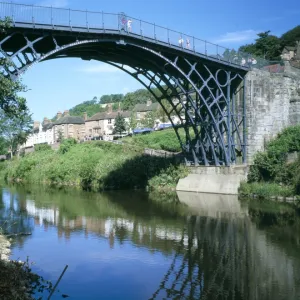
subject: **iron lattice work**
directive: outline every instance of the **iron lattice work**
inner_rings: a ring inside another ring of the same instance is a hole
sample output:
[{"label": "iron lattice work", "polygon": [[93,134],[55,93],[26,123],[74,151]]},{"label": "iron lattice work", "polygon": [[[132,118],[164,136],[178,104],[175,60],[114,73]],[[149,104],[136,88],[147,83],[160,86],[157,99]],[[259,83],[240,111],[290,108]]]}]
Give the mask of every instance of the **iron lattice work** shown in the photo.
[{"label": "iron lattice work", "polygon": [[[59,32],[33,31],[14,28],[0,35],[0,54],[10,62],[9,68],[1,67],[4,75],[16,79],[30,67],[41,61],[57,58],[70,57],[78,57],[89,60],[94,59],[108,63],[122,69],[143,84],[153,95],[163,108],[175,130],[184,154],[186,163],[192,165],[230,165],[239,162],[246,163],[246,136],[244,84],[245,71],[238,68],[229,67],[223,64],[217,64],[207,60],[202,60],[167,48],[161,49],[152,46],[148,43],[146,47],[141,41],[110,34],[100,39],[93,36],[63,34]],[[242,160],[238,160],[238,156],[242,156]]]}]

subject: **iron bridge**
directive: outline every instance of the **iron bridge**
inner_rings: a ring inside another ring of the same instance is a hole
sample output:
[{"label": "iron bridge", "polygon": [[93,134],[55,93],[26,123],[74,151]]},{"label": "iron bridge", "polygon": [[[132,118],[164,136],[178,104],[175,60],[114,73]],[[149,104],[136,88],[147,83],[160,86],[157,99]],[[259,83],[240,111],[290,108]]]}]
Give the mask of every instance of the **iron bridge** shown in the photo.
[{"label": "iron bridge", "polygon": [[[235,53],[223,47],[153,24],[127,16],[123,13],[116,14],[26,5],[11,3],[0,3],[0,19],[10,18],[11,27],[0,33],[0,56],[10,61],[10,66],[0,68],[3,74],[15,80],[30,67],[39,62],[56,58],[75,57],[85,60],[98,60],[119,68],[139,81],[159,102],[173,126],[182,148],[186,163],[192,165],[203,165],[228,166],[238,163],[246,163],[246,123],[245,76],[250,66],[244,63],[250,58],[244,53]],[[174,115],[179,122],[174,123]],[[45,80],[47,80],[47,75],[43,73]]]}]

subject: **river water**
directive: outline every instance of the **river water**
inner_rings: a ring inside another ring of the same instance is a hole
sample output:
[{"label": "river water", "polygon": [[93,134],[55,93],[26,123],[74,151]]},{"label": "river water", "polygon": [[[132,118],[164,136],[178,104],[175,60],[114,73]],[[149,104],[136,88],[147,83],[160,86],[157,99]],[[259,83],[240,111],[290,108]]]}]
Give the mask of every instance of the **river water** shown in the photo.
[{"label": "river water", "polygon": [[206,195],[179,192],[178,197],[167,198],[160,195],[151,195],[141,192],[113,192],[100,194],[70,190],[56,190],[38,187],[3,187],[0,192],[0,221],[8,232],[32,232],[31,236],[25,236],[14,239],[11,258],[34,262],[33,270],[55,283],[65,266],[69,265],[52,299],[62,299],[62,295],[68,295],[72,299],[261,299],[265,300],[290,299],[300,299],[300,220],[297,211],[291,205],[254,201],[240,201],[234,196]]}]

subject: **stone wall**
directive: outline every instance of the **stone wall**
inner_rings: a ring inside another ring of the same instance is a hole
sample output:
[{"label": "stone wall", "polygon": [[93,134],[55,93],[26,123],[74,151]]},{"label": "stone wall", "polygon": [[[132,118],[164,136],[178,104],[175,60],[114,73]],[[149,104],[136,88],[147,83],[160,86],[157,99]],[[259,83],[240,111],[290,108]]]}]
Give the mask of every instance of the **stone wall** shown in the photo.
[{"label": "stone wall", "polygon": [[266,71],[254,70],[247,74],[246,81],[247,126],[247,162],[252,164],[254,155],[258,151],[264,151],[266,142],[275,137],[281,131],[288,126],[298,124],[300,120],[300,74],[291,70],[287,70],[283,73],[270,73]]}]

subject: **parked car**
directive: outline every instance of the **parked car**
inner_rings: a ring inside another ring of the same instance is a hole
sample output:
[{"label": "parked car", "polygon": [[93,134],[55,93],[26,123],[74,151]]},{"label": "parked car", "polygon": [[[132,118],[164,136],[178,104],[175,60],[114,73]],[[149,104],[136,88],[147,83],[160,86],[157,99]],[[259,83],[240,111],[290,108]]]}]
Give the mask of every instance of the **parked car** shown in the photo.
[{"label": "parked car", "polygon": [[155,129],[156,130],[162,130],[167,128],[171,128],[172,126],[172,124],[170,123],[162,123],[158,125]]},{"label": "parked car", "polygon": [[137,128],[133,130],[133,134],[135,135],[136,134],[145,134],[150,133],[155,130],[152,128]]}]

